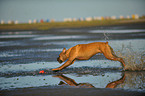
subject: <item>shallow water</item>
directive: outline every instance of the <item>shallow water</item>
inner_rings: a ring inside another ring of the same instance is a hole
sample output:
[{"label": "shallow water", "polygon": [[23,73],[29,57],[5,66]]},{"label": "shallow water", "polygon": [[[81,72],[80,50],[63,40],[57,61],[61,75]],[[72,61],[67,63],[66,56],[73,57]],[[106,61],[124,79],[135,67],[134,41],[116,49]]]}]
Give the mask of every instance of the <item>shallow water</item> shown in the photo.
[{"label": "shallow water", "polygon": [[[129,71],[123,72],[120,62],[108,60],[101,54],[94,55],[90,60],[82,61],[75,61],[75,63],[67,68],[59,72],[52,72],[50,69],[55,68],[60,66],[56,59],[63,48],[66,47],[67,49],[78,44],[81,44],[95,42],[104,42],[109,41],[109,45],[116,51],[120,51],[124,54],[127,54],[128,48],[131,52],[142,53],[144,57],[145,45],[145,33],[144,29],[130,29],[122,27],[107,27],[104,35],[104,30],[90,29],[85,30],[83,29],[64,29],[49,31],[32,31],[0,32],[0,90],[20,88],[37,87],[47,86],[52,88],[55,87],[72,87],[77,88],[81,87],[86,88],[90,87],[101,88],[116,88],[136,90],[145,90],[145,71],[142,70],[138,72],[134,71]],[[43,75],[38,72],[42,70],[46,71]]]}]

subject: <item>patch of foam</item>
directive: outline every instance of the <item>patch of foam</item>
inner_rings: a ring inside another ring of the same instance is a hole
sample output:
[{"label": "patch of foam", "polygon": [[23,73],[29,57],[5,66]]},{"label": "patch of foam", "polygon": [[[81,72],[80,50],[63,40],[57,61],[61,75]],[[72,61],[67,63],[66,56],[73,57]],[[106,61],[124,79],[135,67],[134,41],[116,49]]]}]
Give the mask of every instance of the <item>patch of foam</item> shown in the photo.
[{"label": "patch of foam", "polygon": [[0,39],[9,38],[25,38],[36,37],[38,35],[2,35],[1,34]]},{"label": "patch of foam", "polygon": [[[22,45],[22,43],[20,42],[6,41],[4,42],[0,42],[0,46],[13,46]],[[23,43],[23,45],[24,45],[24,44]]]},{"label": "patch of foam", "polygon": [[20,56],[22,55],[14,54],[6,53],[2,53],[1,52],[0,57],[11,57],[16,56]]},{"label": "patch of foam", "polygon": [[42,51],[50,52],[57,51],[62,51],[62,49],[45,49],[43,50],[39,50]]},{"label": "patch of foam", "polygon": [[15,31],[17,32],[2,32],[0,33],[6,35],[10,34],[9,35],[15,34],[19,35],[17,34],[32,34],[32,31],[19,31],[21,32]]},{"label": "patch of foam", "polygon": [[[57,41],[48,42],[44,43],[44,45],[48,45],[52,44],[57,45],[63,45],[68,46],[69,44],[69,47],[72,47],[79,44],[85,44],[95,42],[97,41],[85,41],[84,43],[84,40],[80,41],[69,41],[65,40],[67,41],[63,41],[57,42],[59,41],[55,42]],[[102,41],[100,42],[104,42],[106,41]]]},{"label": "patch of foam", "polygon": [[26,49],[24,50],[20,50],[23,52],[37,52],[35,51],[40,52],[53,52],[62,51],[62,49]]},{"label": "patch of foam", "polygon": [[45,37],[47,36],[34,38],[34,40],[55,40],[68,39],[72,39],[85,38],[84,36],[80,36],[75,35],[71,36],[49,36]]},{"label": "patch of foam", "polygon": [[132,33],[141,32],[145,32],[145,29],[131,29],[129,30],[90,30],[89,33]]}]

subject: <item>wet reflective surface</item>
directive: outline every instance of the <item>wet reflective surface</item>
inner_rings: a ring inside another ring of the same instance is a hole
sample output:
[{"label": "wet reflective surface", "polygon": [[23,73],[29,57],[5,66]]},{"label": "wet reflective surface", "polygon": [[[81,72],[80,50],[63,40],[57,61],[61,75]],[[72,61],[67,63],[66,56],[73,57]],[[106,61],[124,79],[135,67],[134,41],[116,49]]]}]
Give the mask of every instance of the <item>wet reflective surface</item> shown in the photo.
[{"label": "wet reflective surface", "polygon": [[[98,54],[94,56],[90,59],[85,61],[75,61],[74,64],[59,72],[52,72],[51,69],[59,67],[61,65],[57,61],[57,57],[64,47],[67,49],[74,46],[78,44],[82,44],[94,42],[104,42],[109,41],[109,45],[116,51],[121,51],[123,54],[127,54],[128,50],[131,52],[142,53],[141,57],[135,57],[138,58],[135,62],[140,63],[140,61],[136,61],[145,55],[144,50],[145,52],[145,31],[144,27],[138,28],[134,28],[118,26],[111,27],[107,27],[101,28],[103,27],[97,28],[89,29],[57,29],[46,31],[24,31],[4,32],[0,32],[0,90],[21,88],[38,87],[42,87],[46,86],[52,88],[110,88],[127,89],[134,90],[138,90],[145,91],[145,73],[144,69],[145,65],[142,63],[142,70],[138,71],[128,71],[124,72],[120,63],[116,61],[107,60],[102,54]],[[38,72],[42,70],[46,72],[43,74]],[[143,61],[144,63],[144,58]]]}]

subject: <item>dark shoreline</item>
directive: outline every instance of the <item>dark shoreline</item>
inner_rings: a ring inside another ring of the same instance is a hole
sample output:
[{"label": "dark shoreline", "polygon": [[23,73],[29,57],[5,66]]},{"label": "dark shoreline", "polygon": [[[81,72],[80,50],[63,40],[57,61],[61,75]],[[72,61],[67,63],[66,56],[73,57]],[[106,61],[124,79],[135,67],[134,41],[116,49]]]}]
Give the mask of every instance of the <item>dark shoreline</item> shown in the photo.
[{"label": "dark shoreline", "polygon": [[47,30],[43,30],[31,29],[32,30],[26,29],[27,30],[21,29],[4,29],[6,30],[0,29],[0,32],[7,32],[11,31],[9,32],[21,31],[19,32],[24,31],[40,31],[47,32],[51,31],[52,32],[56,32],[60,30],[69,29],[74,30],[78,29],[76,30],[83,30],[98,29],[106,29],[116,27],[120,26],[118,27],[126,27],[130,29],[145,29],[145,22],[138,22],[136,23],[131,23],[125,24],[121,24],[107,25],[92,26],[85,27],[87,26],[83,27],[76,27],[70,28],[72,27],[68,28],[70,27],[66,28],[62,28],[64,27],[58,28],[51,28]]},{"label": "dark shoreline", "polygon": [[145,92],[143,91],[133,91],[127,90],[117,89],[113,89],[97,88],[53,88],[41,87],[39,88],[25,88],[21,89],[9,90],[4,90],[0,91],[0,95],[3,96],[143,96],[144,93],[145,95]]},{"label": "dark shoreline", "polygon": [[[41,35],[49,34],[61,36],[62,35],[76,35],[93,36],[90,39],[91,40],[96,40],[96,38],[101,40],[103,38],[99,38],[95,36],[104,37],[104,34],[102,33],[96,33],[93,35],[93,34],[88,32],[88,31],[93,30],[104,30],[108,29],[112,30],[116,30],[115,28],[117,28],[117,30],[125,29],[145,29],[145,22],[141,22],[141,23],[124,24],[116,25],[100,26],[88,27],[72,28],[54,28],[47,30],[0,30],[0,33],[11,32],[11,34],[15,34],[15,32],[19,31],[20,35],[21,33],[22,32],[29,31],[33,33],[34,34],[38,35],[41,34],[39,35],[43,34]],[[125,33],[119,33],[119,35],[116,31],[116,33],[109,33],[109,36],[108,33],[106,34],[109,38],[109,40],[120,40],[124,39],[122,40],[129,39],[138,39],[136,38],[144,39],[145,37],[145,32],[141,32]],[[141,35],[137,35],[138,33],[143,34]],[[81,40],[83,40],[82,38]]]}]

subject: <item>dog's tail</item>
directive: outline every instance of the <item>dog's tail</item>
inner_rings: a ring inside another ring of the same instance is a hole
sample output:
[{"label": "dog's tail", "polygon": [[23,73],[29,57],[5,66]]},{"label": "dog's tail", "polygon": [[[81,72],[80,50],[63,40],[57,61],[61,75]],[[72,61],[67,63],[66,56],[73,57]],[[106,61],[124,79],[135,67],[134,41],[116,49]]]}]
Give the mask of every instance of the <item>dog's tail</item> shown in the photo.
[{"label": "dog's tail", "polygon": [[105,43],[108,44],[108,41]]}]

